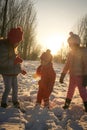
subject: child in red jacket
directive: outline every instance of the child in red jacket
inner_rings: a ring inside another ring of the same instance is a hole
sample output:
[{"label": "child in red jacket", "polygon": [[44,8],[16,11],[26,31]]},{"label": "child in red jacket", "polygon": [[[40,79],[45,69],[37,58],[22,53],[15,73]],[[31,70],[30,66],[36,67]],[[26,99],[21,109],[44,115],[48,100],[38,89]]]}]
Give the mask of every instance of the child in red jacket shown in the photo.
[{"label": "child in red jacket", "polygon": [[53,87],[55,82],[56,74],[53,68],[52,60],[52,56],[49,49],[47,51],[42,54],[40,58],[41,60],[41,64],[37,69],[36,74],[41,77],[41,78],[38,83],[39,87],[38,93],[37,94],[37,98],[36,105],[39,104],[39,106],[42,102],[42,99],[44,103],[44,107],[50,108],[49,107],[49,98],[53,90]]}]

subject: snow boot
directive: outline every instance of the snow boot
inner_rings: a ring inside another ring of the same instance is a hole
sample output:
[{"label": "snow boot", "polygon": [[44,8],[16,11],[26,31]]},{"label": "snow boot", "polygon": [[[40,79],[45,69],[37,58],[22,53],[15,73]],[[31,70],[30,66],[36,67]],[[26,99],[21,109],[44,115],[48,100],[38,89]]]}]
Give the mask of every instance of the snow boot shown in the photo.
[{"label": "snow boot", "polygon": [[87,112],[87,102],[84,102],[85,112]]},{"label": "snow boot", "polygon": [[49,108],[47,109],[51,108],[49,106],[49,98],[45,98],[44,101],[44,108]]},{"label": "snow boot", "polygon": [[8,105],[5,103],[1,102],[1,107],[6,108]]},{"label": "snow boot", "polygon": [[16,102],[13,102],[14,107],[16,108],[20,108],[20,104],[17,100]]},{"label": "snow boot", "polygon": [[71,102],[71,99],[67,98],[66,97],[65,104],[63,107],[64,109],[68,109]]}]

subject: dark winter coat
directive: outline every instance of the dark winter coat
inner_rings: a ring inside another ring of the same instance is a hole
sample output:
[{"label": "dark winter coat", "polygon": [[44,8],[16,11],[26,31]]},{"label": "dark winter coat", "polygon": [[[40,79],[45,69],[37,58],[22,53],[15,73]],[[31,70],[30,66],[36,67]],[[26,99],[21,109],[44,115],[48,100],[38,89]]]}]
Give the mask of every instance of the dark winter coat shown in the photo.
[{"label": "dark winter coat", "polygon": [[0,42],[0,74],[6,74],[11,75],[9,74],[14,75],[18,74],[22,71],[21,70],[20,64],[14,64],[14,59],[15,61],[16,55],[14,49],[12,46],[13,45],[10,45],[7,39],[1,39]]}]

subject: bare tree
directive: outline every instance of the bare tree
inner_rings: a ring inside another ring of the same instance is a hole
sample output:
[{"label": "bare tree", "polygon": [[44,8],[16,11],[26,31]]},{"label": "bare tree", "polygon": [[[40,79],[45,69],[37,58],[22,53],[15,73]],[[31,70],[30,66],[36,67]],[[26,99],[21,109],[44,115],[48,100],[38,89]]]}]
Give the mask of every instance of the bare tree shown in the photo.
[{"label": "bare tree", "polygon": [[31,50],[33,46],[33,44],[34,46],[36,42],[35,39],[35,35],[36,21],[35,23],[36,17],[36,13],[33,9],[32,3],[30,5],[29,3],[27,10],[26,11],[27,17],[23,20],[25,20],[24,25],[24,31],[25,29],[24,33],[24,37],[25,37],[24,42],[25,46],[24,44],[23,54],[23,57],[24,59],[31,54]]},{"label": "bare tree", "polygon": [[5,6],[3,12],[3,19],[1,31],[1,36],[2,38],[4,34],[4,30],[6,22],[6,18],[7,8],[8,0],[5,1]]},{"label": "bare tree", "polygon": [[82,46],[83,46],[87,47],[87,15],[85,15],[82,19],[78,25],[78,33],[82,40]]},{"label": "bare tree", "polygon": [[0,1],[0,5],[3,5],[1,6],[0,7],[0,14],[1,18],[0,21],[0,25],[1,29],[0,36],[6,37],[6,35],[10,28],[12,28],[18,26],[22,26],[22,27],[24,31],[24,40],[22,44],[20,45],[18,49],[21,53],[24,58],[25,58],[29,55],[31,54],[31,50],[34,44],[36,44],[35,38],[36,34],[35,35],[36,21],[36,13],[34,9],[34,5],[33,1],[29,0],[3,0],[5,1],[1,0]]}]

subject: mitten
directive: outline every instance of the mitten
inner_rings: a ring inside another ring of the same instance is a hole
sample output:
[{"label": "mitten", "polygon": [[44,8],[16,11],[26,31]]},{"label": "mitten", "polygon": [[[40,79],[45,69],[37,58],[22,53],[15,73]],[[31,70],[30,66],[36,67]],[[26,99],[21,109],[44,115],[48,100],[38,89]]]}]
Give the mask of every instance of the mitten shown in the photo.
[{"label": "mitten", "polygon": [[64,78],[66,74],[65,73],[61,73],[61,75],[59,81],[61,83],[63,83]]},{"label": "mitten", "polygon": [[26,71],[25,70],[21,70],[21,74],[25,75],[26,73]]},{"label": "mitten", "polygon": [[17,56],[14,61],[14,64],[17,64],[22,63],[23,60],[18,56]]}]

